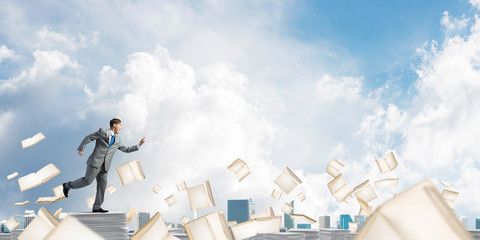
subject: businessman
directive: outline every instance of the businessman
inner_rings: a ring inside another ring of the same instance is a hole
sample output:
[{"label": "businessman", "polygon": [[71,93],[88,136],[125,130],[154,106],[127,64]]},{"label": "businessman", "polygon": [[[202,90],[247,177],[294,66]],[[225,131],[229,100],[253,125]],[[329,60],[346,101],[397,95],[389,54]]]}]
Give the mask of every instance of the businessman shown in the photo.
[{"label": "businessman", "polygon": [[114,155],[117,149],[127,153],[136,151],[145,143],[145,137],[142,138],[138,145],[128,147],[123,145],[119,136],[118,135],[122,127],[121,120],[115,118],[110,121],[110,129],[104,129],[100,128],[97,132],[92,133],[84,138],[77,150],[79,155],[83,157],[83,151],[86,145],[91,141],[96,140],[95,147],[92,154],[89,157],[87,161],[87,166],[85,176],[73,181],[63,183],[63,192],[66,198],[70,189],[75,189],[84,187],[90,185],[96,178],[97,185],[95,201],[93,205],[92,212],[105,213],[109,211],[101,208],[101,206],[104,200],[105,188],[106,190],[108,172]]}]

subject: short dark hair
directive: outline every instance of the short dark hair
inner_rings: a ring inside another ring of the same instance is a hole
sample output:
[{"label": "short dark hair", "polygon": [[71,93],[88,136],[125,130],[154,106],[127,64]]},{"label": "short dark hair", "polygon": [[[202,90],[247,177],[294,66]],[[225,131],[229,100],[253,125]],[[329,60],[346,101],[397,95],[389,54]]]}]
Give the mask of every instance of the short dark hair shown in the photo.
[{"label": "short dark hair", "polygon": [[114,119],[110,120],[110,128],[112,128],[114,124],[122,123],[121,122],[121,120],[116,118],[112,118]]}]

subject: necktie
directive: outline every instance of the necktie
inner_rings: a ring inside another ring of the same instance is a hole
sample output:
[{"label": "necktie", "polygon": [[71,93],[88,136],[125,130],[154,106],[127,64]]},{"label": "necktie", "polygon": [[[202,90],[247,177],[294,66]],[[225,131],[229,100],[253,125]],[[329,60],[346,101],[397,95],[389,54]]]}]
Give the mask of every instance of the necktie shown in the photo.
[{"label": "necktie", "polygon": [[110,147],[111,147],[115,140],[115,135],[112,135],[111,140],[109,146]]}]

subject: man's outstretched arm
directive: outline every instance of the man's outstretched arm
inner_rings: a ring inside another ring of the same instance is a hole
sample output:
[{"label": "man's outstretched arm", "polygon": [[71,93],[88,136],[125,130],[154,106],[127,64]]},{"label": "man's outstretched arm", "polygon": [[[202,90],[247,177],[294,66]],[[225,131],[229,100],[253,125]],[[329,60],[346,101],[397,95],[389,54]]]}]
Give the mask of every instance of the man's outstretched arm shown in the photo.
[{"label": "man's outstretched arm", "polygon": [[127,147],[123,145],[119,146],[119,148],[117,148],[123,152],[129,153],[130,152],[137,151],[141,145],[142,146],[145,142],[145,137],[143,137],[139,143],[138,145],[134,145],[134,146]]},{"label": "man's outstretched arm", "polygon": [[80,145],[77,149],[80,156],[83,156],[83,151],[87,144],[92,141],[98,139],[101,135],[101,127],[98,131],[88,135],[84,138]]}]

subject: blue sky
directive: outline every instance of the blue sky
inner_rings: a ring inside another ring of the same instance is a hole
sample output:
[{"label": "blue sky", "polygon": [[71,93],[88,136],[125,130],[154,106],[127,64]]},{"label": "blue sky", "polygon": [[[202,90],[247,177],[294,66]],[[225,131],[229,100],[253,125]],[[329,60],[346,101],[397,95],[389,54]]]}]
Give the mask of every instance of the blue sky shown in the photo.
[{"label": "blue sky", "polygon": [[[1,219],[40,206],[33,203],[37,197],[52,195],[51,188],[82,176],[85,170],[85,162],[94,145],[88,146],[83,157],[76,155],[76,149],[84,136],[107,125],[112,117],[123,119],[122,139],[127,144],[136,144],[144,135],[148,139],[141,151],[129,154],[117,153],[108,180],[120,189],[117,194],[106,198],[105,208],[117,211],[126,211],[135,206],[139,211],[161,212],[168,221],[178,221],[183,215],[192,216],[185,194],[176,191],[175,184],[185,180],[190,186],[210,179],[218,207],[201,210],[200,214],[226,208],[226,199],[253,198],[259,211],[272,205],[277,212],[284,203],[295,199],[296,191],[278,201],[268,195],[275,186],[273,180],[288,166],[305,182],[295,190],[306,193],[308,200],[295,206],[315,218],[323,214],[357,213],[358,203],[337,203],[325,186],[332,179],[323,171],[333,157],[345,164],[344,174],[351,185],[355,186],[368,178],[373,181],[388,177],[402,177],[397,188],[379,190],[372,204],[375,208],[391,196],[426,178],[451,182],[452,190],[460,191],[455,214],[473,219],[480,214],[480,207],[470,207],[480,200],[480,194],[472,194],[480,182],[478,171],[480,152],[476,149],[479,94],[479,59],[476,14],[480,5],[477,1],[242,1],[77,1],[66,3],[47,1],[30,3],[0,1],[0,79],[0,128],[2,176],[17,171],[23,176],[52,162],[63,172],[42,186],[20,193],[15,179],[0,182],[1,196],[7,207],[0,214]],[[114,167],[138,158],[146,170],[147,179],[122,188]],[[65,211],[86,211],[84,199],[94,194],[95,185],[72,192],[71,198],[46,206],[51,212],[62,206]],[[378,174],[374,160],[393,150],[400,164],[398,170],[386,175]],[[245,159],[253,174],[238,184],[226,167],[238,157]],[[20,141],[41,131],[48,137],[36,146],[21,150]],[[180,204],[170,209],[162,200],[173,193]],[[155,183],[164,188],[160,195],[154,195],[151,189]],[[24,207],[13,207],[14,202],[32,201]]]}]

